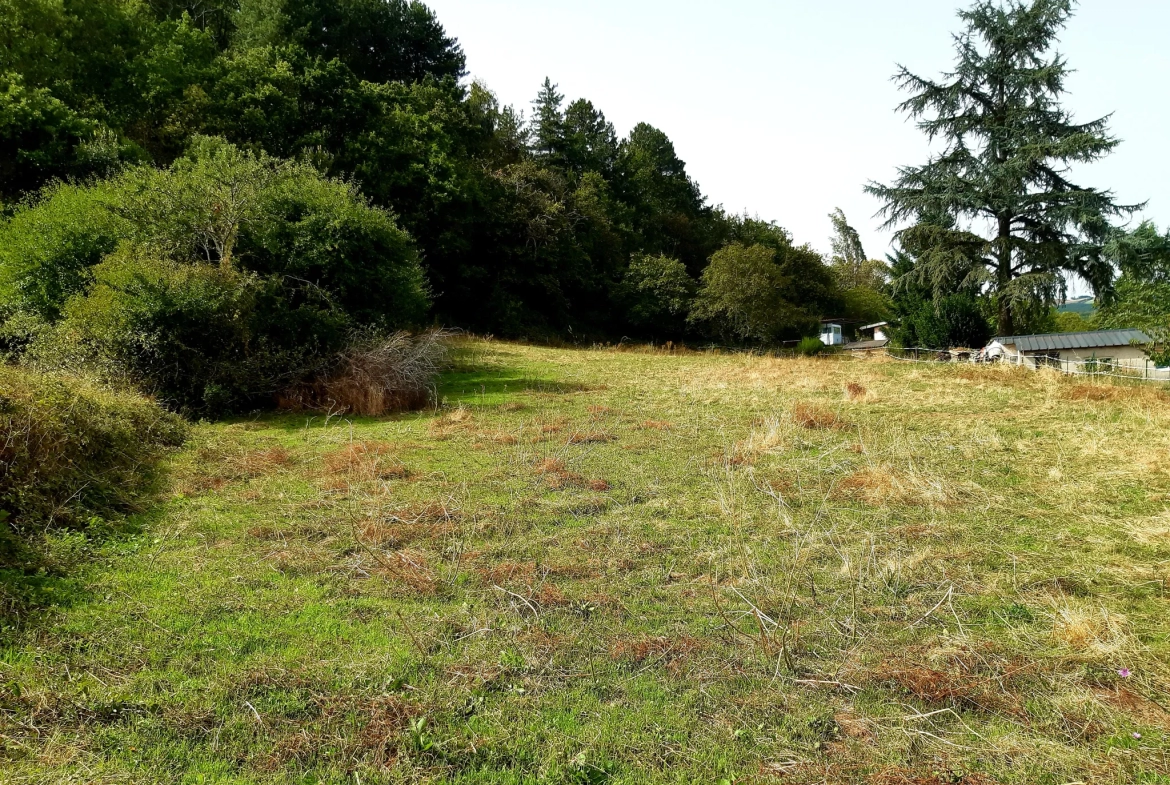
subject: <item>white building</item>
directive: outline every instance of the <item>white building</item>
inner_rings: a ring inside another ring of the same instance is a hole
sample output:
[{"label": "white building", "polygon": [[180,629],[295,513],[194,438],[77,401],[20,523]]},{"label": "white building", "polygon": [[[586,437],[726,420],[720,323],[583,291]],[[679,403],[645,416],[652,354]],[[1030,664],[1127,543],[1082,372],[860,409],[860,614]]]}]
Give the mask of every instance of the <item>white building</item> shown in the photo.
[{"label": "white building", "polygon": [[1114,373],[1145,378],[1170,378],[1170,368],[1157,368],[1142,349],[1152,341],[1144,332],[1134,329],[1120,329],[1088,332],[998,337],[984,349],[984,357],[989,360],[1009,362],[1031,368],[1052,367],[1067,373]]},{"label": "white building", "polygon": [[821,325],[820,340],[825,346],[839,346],[844,343],[842,331],[842,325],[834,323],[825,323]]}]

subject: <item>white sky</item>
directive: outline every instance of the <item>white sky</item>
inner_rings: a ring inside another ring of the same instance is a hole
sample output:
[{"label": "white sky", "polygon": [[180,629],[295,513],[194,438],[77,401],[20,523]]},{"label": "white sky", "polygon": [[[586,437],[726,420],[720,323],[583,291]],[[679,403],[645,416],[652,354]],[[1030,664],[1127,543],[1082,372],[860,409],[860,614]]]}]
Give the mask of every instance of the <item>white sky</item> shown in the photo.
[{"label": "white sky", "polygon": [[[902,97],[890,80],[898,62],[922,75],[935,76],[953,63],[950,33],[958,30],[958,0],[707,0],[427,0],[450,34],[460,38],[472,76],[485,82],[505,103],[526,109],[547,74],[569,99],[590,98],[623,135],[641,120],[665,130],[712,204],[774,220],[791,231],[797,241],[828,251],[829,212],[838,205],[861,234],[869,256],[884,256],[891,238],[874,215],[880,205],[861,191],[867,180],[890,181],[899,164],[922,164],[928,153],[926,139],[894,109]],[[1164,99],[1170,63],[1165,31],[1170,28],[1170,3],[1165,0],[1084,0],[1059,45],[1075,70],[1068,105],[1082,121],[1113,112],[1113,132],[1125,142],[1111,157],[1078,173],[1083,183],[1113,189],[1124,202],[1150,201],[1145,216],[1170,223],[1170,157],[1166,150],[1170,106]]]}]

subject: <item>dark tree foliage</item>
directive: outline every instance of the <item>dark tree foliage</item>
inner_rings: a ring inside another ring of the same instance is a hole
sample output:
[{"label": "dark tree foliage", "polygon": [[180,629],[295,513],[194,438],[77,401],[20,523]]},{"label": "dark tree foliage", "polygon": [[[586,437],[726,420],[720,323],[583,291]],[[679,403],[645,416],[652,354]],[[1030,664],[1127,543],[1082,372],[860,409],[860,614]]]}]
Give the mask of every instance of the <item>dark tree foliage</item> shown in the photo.
[{"label": "dark tree foliage", "polygon": [[456,40],[448,36],[435,15],[427,6],[414,0],[242,0],[236,19],[239,29],[234,33],[241,46],[297,44],[312,56],[342,62],[361,79],[372,82],[420,81],[428,77],[457,80],[465,76],[465,57]]},{"label": "dark tree foliage", "polygon": [[[18,260],[0,272],[0,306],[30,315],[30,325],[59,320],[63,301],[93,285],[91,274],[132,230],[99,217],[98,191],[47,191],[39,201],[34,196],[53,180],[122,183],[124,172],[165,171],[213,136],[247,157],[313,169],[336,182],[328,187],[303,177],[297,187],[266,191],[265,222],[243,233],[226,266],[251,274],[292,276],[321,285],[347,314],[361,322],[393,300],[396,286],[413,293],[419,283],[381,275],[371,260],[413,252],[421,260],[436,322],[504,335],[612,339],[624,336],[673,340],[704,336],[687,317],[698,281],[716,253],[731,243],[766,247],[784,287],[785,334],[813,330],[818,317],[839,311],[842,300],[824,260],[771,224],[730,217],[708,203],[666,133],[642,123],[623,138],[592,101],[565,98],[547,78],[527,118],[477,83],[466,83],[464,52],[425,5],[410,0],[0,0],[0,197],[15,216],[3,230],[13,243],[0,257]],[[343,185],[406,232],[400,235],[379,234],[382,217],[326,198]],[[180,288],[194,281],[157,269],[159,279]],[[35,212],[17,207],[23,199],[42,204]],[[306,234],[324,245],[305,245]]]},{"label": "dark tree foliage", "polygon": [[994,297],[999,333],[1011,334],[1036,311],[1044,311],[1064,292],[1066,274],[1080,275],[1100,294],[1107,294],[1114,274],[1102,251],[1111,231],[1110,220],[1132,209],[1117,204],[1110,192],[1077,185],[1069,179],[1071,166],[1099,160],[1119,144],[1108,132],[1106,118],[1078,124],[1060,103],[1069,69],[1064,57],[1049,52],[1072,14],[1074,0],[982,0],[960,14],[966,29],[955,37],[956,68],[937,81],[917,76],[903,68],[895,78],[912,96],[900,106],[930,139],[945,143],[945,150],[920,167],[903,167],[894,185],[871,184],[867,190],[883,200],[890,226],[925,219],[939,225],[941,216],[950,219],[948,248],[972,240],[970,253],[940,253],[920,258],[918,277],[932,280],[935,299],[966,288],[984,288]]},{"label": "dark tree foliage", "polygon": [[892,335],[895,342],[904,347],[948,350],[955,347],[980,348],[986,345],[992,334],[992,330],[977,292],[971,290],[959,291],[938,298],[930,285],[919,283],[919,272],[924,265],[904,246],[890,259],[892,272],[898,282],[893,301],[895,324]]}]

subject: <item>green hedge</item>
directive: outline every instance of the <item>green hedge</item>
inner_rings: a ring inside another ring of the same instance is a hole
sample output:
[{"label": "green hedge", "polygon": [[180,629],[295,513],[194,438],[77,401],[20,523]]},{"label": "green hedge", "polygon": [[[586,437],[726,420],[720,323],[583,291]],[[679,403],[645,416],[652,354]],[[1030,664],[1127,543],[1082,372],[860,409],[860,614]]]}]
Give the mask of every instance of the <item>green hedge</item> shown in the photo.
[{"label": "green hedge", "polygon": [[4,522],[1,562],[13,556],[19,540],[52,526],[82,527],[94,518],[117,515],[133,510],[140,495],[149,488],[157,460],[165,451],[183,444],[187,428],[184,421],[143,397],[111,390],[81,379],[11,367],[0,367],[0,517]]}]

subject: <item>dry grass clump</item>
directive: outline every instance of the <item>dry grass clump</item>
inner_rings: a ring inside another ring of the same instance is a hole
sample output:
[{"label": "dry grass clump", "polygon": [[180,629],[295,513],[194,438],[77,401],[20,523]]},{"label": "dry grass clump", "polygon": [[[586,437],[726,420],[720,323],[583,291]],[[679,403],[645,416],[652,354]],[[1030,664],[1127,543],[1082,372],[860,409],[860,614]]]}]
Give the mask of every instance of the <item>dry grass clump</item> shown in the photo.
[{"label": "dry grass clump", "polygon": [[917,772],[901,767],[889,767],[868,778],[869,785],[997,785],[997,781],[979,773],[966,773],[959,771],[940,771],[938,766],[928,773]]},{"label": "dry grass clump", "polygon": [[610,483],[603,479],[587,479],[583,476],[568,469],[564,461],[558,458],[548,457],[538,462],[534,469],[537,474],[543,476],[549,488],[553,490],[561,490],[569,488],[586,488],[598,492],[603,492],[611,489]]},{"label": "dry grass clump", "polygon": [[659,420],[644,420],[638,427],[643,430],[650,430],[667,431],[671,430],[673,426],[670,422]]},{"label": "dry grass clump", "polygon": [[1127,631],[1127,621],[1125,617],[1104,607],[1091,607],[1067,603],[1055,608],[1052,633],[1055,640],[1069,649],[1076,655],[1093,658],[1114,657],[1128,650],[1132,645],[1132,640]]},{"label": "dry grass clump", "polygon": [[839,429],[847,426],[842,420],[838,413],[821,406],[805,402],[797,402],[793,407],[791,413],[792,420],[801,427],[810,430],[818,430]]},{"label": "dry grass clump", "polygon": [[336,358],[331,367],[312,381],[289,390],[280,397],[279,403],[282,408],[319,410],[379,417],[390,412],[422,408],[430,402],[435,381],[447,354],[449,334],[437,329],[415,335],[400,331],[388,336],[360,336]]},{"label": "dry grass clump", "polygon": [[351,481],[367,481],[393,479],[406,479],[410,474],[408,468],[399,460],[392,455],[394,448],[388,443],[373,441],[362,441],[353,443],[325,455],[323,460],[326,473],[331,476],[342,477]]},{"label": "dry grass clump", "polygon": [[847,400],[853,402],[862,402],[872,400],[874,396],[865,386],[855,381],[849,381],[844,388],[844,395]]},{"label": "dry grass clump", "polygon": [[238,478],[247,478],[263,476],[279,469],[288,467],[293,464],[293,456],[285,447],[278,446],[267,449],[248,452],[231,457],[225,462],[228,470],[233,472]]},{"label": "dry grass clump", "polygon": [[874,506],[895,505],[938,507],[949,507],[959,503],[966,494],[962,493],[963,488],[955,484],[949,484],[940,478],[927,475],[916,470],[901,471],[887,464],[866,466],[842,479],[836,485],[837,496],[858,499]]},{"label": "dry grass clump", "polygon": [[[254,764],[262,772],[280,772],[291,764],[303,770],[327,761],[333,763],[341,762],[351,767],[359,763],[380,768],[392,766],[401,756],[407,742],[407,731],[412,721],[425,713],[421,707],[391,695],[360,699],[350,696],[321,693],[312,696],[312,720],[292,723],[280,729],[270,752]],[[355,723],[361,728],[356,734],[350,732]]]},{"label": "dry grass clump", "polygon": [[438,440],[446,440],[456,433],[473,428],[473,414],[469,408],[461,406],[445,412],[430,422],[428,426],[429,435]]},{"label": "dry grass clump", "polygon": [[1102,381],[1097,383],[1077,383],[1067,387],[1063,391],[1063,397],[1069,400],[1091,402],[1132,401],[1139,401],[1153,404],[1170,402],[1164,391],[1155,386],[1128,386],[1107,381]]},{"label": "dry grass clump", "polygon": [[656,636],[617,641],[612,647],[610,654],[614,661],[623,661],[639,665],[646,664],[660,665],[676,675],[682,668],[688,656],[704,649],[704,643],[699,639],[688,636]]}]

